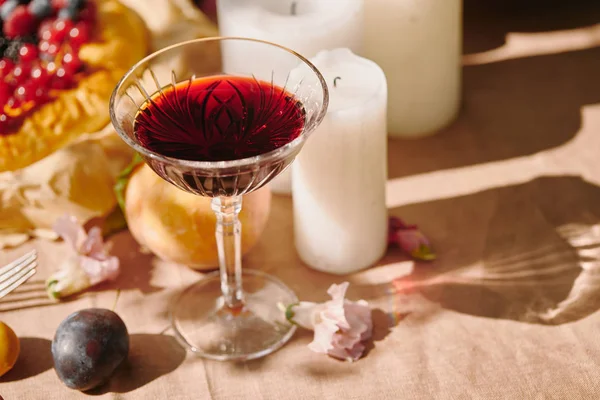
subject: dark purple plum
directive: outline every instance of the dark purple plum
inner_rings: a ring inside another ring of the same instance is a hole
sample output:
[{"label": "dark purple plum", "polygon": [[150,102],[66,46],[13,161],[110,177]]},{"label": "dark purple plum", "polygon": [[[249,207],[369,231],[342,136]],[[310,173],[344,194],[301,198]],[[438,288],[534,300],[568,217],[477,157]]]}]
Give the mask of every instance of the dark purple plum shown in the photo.
[{"label": "dark purple plum", "polygon": [[52,343],[52,352],[55,370],[63,383],[70,388],[85,391],[95,388],[107,382],[117,368],[127,357],[129,349],[129,336],[125,324],[117,314],[107,309],[91,308],[78,311],[70,315],[59,325]]}]

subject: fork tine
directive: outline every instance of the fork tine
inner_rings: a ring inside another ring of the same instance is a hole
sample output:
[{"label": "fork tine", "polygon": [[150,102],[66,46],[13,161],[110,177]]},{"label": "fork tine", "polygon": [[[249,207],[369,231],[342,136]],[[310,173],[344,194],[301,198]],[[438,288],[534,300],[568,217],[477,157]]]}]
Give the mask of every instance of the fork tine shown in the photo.
[{"label": "fork tine", "polygon": [[18,278],[11,284],[6,287],[4,287],[0,288],[0,298],[2,298],[10,293],[26,281],[38,271],[34,267],[38,265],[34,261],[33,265],[35,266],[31,269],[27,269],[27,271],[24,275],[19,278]]},{"label": "fork tine", "polygon": [[0,269],[0,282],[4,281],[4,276],[9,274],[11,277],[13,273],[12,270],[27,265],[33,261],[37,258],[37,250],[32,250],[16,260],[8,264]]},{"label": "fork tine", "polygon": [[33,261],[28,264],[24,266],[18,267],[20,268],[15,268],[11,274],[5,274],[5,276],[0,279],[0,290],[7,286],[11,284],[32,269],[37,268],[37,261]]}]

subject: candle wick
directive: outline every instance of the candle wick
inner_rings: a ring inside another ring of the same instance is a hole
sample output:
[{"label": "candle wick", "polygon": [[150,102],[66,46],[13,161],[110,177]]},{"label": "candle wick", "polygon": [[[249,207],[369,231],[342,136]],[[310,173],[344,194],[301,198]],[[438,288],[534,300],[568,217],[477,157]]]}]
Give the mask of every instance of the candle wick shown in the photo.
[{"label": "candle wick", "polygon": [[296,15],[297,11],[297,5],[296,1],[293,1],[291,4],[291,15]]},{"label": "candle wick", "polygon": [[339,77],[335,77],[333,81],[334,88],[335,87],[337,87],[337,80],[341,80],[343,78]]}]

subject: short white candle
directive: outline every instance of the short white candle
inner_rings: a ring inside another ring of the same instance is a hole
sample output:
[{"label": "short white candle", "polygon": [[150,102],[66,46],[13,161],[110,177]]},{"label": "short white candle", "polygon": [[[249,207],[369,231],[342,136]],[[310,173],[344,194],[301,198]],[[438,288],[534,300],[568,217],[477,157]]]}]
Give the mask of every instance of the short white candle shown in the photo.
[{"label": "short white candle", "polygon": [[[308,58],[315,56],[319,51],[343,47],[351,49],[354,53],[360,53],[363,48],[362,44],[364,36],[364,0],[217,0],[219,31],[221,36],[231,36],[246,37],[274,42],[289,48]],[[262,75],[262,79],[269,79],[272,70],[277,70],[276,61],[267,57],[257,58],[252,52],[251,47],[236,46],[223,53],[224,70],[240,74],[250,70],[256,75]],[[291,190],[291,176],[289,167],[270,184],[274,192],[288,194]]]},{"label": "short white candle", "polygon": [[453,121],[459,110],[461,95],[462,10],[462,0],[367,0],[365,8],[365,56],[377,62],[384,70],[388,79],[389,95],[388,122],[391,137],[417,137],[433,133]]},{"label": "short white candle", "polygon": [[[285,46],[309,58],[324,49],[331,49],[339,47],[347,47],[356,52],[362,50],[364,15],[363,11],[364,5],[364,0],[218,0],[218,19],[220,36],[236,36],[247,37],[269,41]],[[267,64],[273,60],[262,60]],[[248,61],[243,59],[239,62]]]},{"label": "short white candle", "polygon": [[323,122],[308,140],[292,167],[292,177],[295,242],[296,248],[301,259],[314,269],[335,274],[350,273],[373,265],[384,255],[387,245],[387,212],[385,198],[385,191],[387,175],[387,135],[386,122],[387,88],[385,75],[379,66],[371,61],[357,56],[347,49],[336,49],[332,51],[323,51],[311,60],[323,75],[327,82],[330,94],[330,102],[328,112]]}]

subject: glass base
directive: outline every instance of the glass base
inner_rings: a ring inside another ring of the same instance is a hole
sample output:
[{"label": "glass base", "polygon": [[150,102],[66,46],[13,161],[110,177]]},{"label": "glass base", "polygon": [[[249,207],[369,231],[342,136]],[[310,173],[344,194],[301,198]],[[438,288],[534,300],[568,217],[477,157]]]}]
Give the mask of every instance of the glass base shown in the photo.
[{"label": "glass base", "polygon": [[286,321],[284,314],[278,307],[278,303],[286,305],[298,302],[296,295],[279,280],[260,271],[244,270],[242,279],[244,291],[244,307],[235,310],[225,307],[221,291],[219,271],[212,273],[185,290],[171,309],[171,320],[175,331],[180,341],[191,351],[202,357],[218,360],[235,360],[240,361],[260,358],[275,351],[288,341],[296,330],[296,326]]}]

